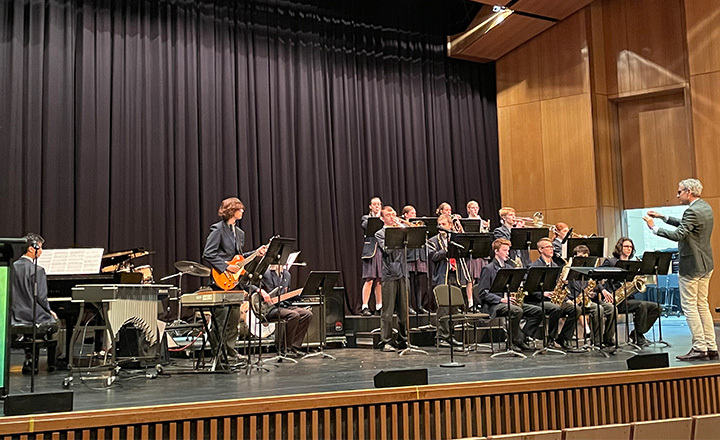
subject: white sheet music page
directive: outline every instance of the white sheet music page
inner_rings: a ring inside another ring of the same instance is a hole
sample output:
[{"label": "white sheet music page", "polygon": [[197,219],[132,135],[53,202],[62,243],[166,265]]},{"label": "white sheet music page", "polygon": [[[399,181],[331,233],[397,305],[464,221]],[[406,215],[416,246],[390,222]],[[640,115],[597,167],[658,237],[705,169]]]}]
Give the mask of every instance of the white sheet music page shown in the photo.
[{"label": "white sheet music page", "polygon": [[44,249],[41,255],[38,259],[38,265],[44,268],[48,275],[92,274],[100,273],[102,256],[104,252],[104,248],[71,248],[67,249]]}]

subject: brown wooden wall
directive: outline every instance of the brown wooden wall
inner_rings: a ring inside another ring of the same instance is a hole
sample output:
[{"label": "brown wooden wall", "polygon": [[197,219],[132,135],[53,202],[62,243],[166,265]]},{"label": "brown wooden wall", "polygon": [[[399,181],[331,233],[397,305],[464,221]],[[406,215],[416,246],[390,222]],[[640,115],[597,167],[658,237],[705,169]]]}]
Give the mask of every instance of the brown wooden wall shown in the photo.
[{"label": "brown wooden wall", "polygon": [[[713,0],[666,0],[659,8],[657,0],[599,0],[509,53],[497,62],[498,116],[503,204],[514,206],[521,214],[543,211],[549,224],[564,220],[582,234],[595,232],[607,236],[612,244],[622,233],[621,214],[624,209],[676,204],[676,182],[687,177],[697,176],[706,187],[703,197],[715,208],[720,208],[720,85],[720,2]],[[711,287],[711,308],[720,306],[720,277],[714,277]],[[715,257],[720,262],[720,232],[713,236]]]},{"label": "brown wooden wall", "polygon": [[605,373],[556,377],[438,385],[210,402],[201,402],[175,405],[1,418],[0,423],[0,438],[5,439],[246,439],[444,439],[539,431],[666,419],[720,413],[720,372],[715,364],[652,370],[632,371],[609,375]]}]

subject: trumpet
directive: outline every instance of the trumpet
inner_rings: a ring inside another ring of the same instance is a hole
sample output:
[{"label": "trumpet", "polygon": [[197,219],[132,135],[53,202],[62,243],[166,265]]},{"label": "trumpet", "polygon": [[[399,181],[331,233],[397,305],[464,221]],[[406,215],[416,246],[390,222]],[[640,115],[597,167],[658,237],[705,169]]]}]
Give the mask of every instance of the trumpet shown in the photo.
[{"label": "trumpet", "polygon": [[[587,238],[594,237],[597,235],[595,234],[586,235],[575,233],[571,228],[569,232],[570,236],[567,238]],[[557,236],[559,231],[558,230],[555,225],[550,226],[550,231]]]},{"label": "trumpet", "polygon": [[516,217],[513,226],[516,227],[518,223],[523,222],[527,224],[532,224],[531,227],[543,227],[544,223],[544,216],[542,212],[535,212],[532,217]]}]

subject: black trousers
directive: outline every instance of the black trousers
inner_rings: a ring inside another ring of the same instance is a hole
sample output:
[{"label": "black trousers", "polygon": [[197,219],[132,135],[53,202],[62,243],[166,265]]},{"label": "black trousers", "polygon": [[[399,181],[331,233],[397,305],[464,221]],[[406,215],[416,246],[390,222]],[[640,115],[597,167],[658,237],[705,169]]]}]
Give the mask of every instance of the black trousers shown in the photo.
[{"label": "black trousers", "polygon": [[633,314],[633,321],[636,333],[643,334],[650,330],[660,314],[660,309],[655,302],[631,299],[627,299],[618,306],[618,313],[625,313],[626,311]]},{"label": "black trousers", "polygon": [[522,339],[520,336],[520,321],[523,315],[523,309],[516,305],[510,305],[510,307],[505,303],[500,303],[490,306],[489,312],[492,317],[508,317],[509,321],[509,327],[510,335],[508,335],[509,340],[514,342]]},{"label": "black trousers", "polygon": [[[274,307],[266,314],[267,318],[270,322],[277,321],[279,313],[279,318],[286,322],[286,335],[278,334],[279,341],[286,341],[293,348],[300,349],[309,327],[312,321],[313,314],[310,310],[291,305],[286,307]],[[288,348],[282,346],[280,348]]]},{"label": "black trousers", "polygon": [[393,314],[397,312],[398,320],[398,329],[397,344],[401,345],[407,342],[407,329],[408,325],[407,320],[408,301],[407,286],[405,278],[390,281],[382,280],[382,297],[383,307],[381,313],[381,345],[383,346],[391,342],[393,334]]}]

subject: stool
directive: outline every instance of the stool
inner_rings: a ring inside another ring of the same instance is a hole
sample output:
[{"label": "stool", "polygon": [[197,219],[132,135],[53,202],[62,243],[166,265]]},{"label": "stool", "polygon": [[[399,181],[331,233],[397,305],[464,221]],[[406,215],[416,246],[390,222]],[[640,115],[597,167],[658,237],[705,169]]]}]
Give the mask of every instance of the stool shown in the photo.
[{"label": "stool", "polygon": [[[42,323],[37,325],[35,344],[35,351],[33,358],[35,359],[36,367],[39,361],[39,352],[41,348],[47,348],[47,367],[48,371],[54,371],[55,367],[55,360],[57,345],[57,340],[49,339],[58,331],[58,324],[54,322],[52,323]],[[33,336],[33,325],[28,325],[20,324],[11,326],[11,333],[12,337],[11,348],[22,348],[26,355],[32,351],[33,343],[32,334]]]}]

